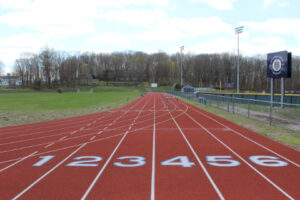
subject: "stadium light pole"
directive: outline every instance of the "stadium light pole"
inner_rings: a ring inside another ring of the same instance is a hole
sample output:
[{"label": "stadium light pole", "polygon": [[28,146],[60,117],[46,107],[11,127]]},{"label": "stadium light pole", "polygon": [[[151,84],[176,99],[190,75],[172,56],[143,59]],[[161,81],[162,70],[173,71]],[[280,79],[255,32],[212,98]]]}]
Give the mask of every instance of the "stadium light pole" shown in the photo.
[{"label": "stadium light pole", "polygon": [[181,46],[180,49],[181,56],[180,71],[180,88],[182,88],[183,84],[182,76],[183,72],[183,56],[184,46]]},{"label": "stadium light pole", "polygon": [[235,28],[235,34],[237,34],[238,38],[238,42],[237,55],[238,53],[237,58],[237,82],[236,89],[238,94],[240,92],[239,83],[239,34],[243,32],[243,30],[244,26],[240,26],[240,27]]}]

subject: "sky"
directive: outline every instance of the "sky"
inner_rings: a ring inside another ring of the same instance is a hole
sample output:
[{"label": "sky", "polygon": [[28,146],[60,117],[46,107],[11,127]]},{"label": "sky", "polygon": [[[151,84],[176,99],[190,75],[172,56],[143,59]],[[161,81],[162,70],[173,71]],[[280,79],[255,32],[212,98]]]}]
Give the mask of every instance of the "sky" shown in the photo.
[{"label": "sky", "polygon": [[180,47],[184,45],[184,53],[196,54],[207,53],[237,53],[237,36],[233,28],[244,26],[243,33],[240,34],[240,53],[244,56],[255,56],[259,54],[265,55],[270,52],[288,50],[294,55],[300,55],[300,0],[295,0],[0,0],[0,60],[4,63],[6,72],[12,72],[14,61],[26,52],[39,53],[43,47],[49,46],[58,51],[107,53],[125,51],[142,51],[148,53],[163,51],[169,54],[180,52]]}]

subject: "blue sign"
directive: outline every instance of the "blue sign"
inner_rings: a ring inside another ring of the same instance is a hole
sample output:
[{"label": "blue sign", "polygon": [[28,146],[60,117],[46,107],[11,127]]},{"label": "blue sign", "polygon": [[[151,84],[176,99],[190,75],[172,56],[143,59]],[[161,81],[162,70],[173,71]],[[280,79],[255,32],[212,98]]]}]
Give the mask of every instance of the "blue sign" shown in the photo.
[{"label": "blue sign", "polygon": [[289,53],[286,51],[280,51],[282,52],[278,52],[267,54],[267,77],[270,78],[290,78],[291,76],[291,53]]},{"label": "blue sign", "polygon": [[224,86],[226,88],[233,88],[234,87],[234,83],[225,83]]}]

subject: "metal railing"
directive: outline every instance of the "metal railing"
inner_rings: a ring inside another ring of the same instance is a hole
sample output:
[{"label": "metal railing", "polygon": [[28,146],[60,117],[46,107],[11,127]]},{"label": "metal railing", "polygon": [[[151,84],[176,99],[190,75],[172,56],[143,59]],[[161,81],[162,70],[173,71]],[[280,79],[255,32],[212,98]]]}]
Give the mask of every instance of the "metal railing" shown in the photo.
[{"label": "metal railing", "polygon": [[268,122],[270,125],[275,124],[284,126],[290,129],[300,131],[300,104],[294,104],[284,103],[281,109],[281,103],[275,102],[271,103],[270,101],[256,100],[252,99],[238,98],[226,96],[215,95],[211,94],[194,93],[172,92],[168,92],[168,93],[185,98],[189,100],[197,101],[199,103],[213,106],[227,111],[233,114],[238,114],[242,115],[246,117]]}]

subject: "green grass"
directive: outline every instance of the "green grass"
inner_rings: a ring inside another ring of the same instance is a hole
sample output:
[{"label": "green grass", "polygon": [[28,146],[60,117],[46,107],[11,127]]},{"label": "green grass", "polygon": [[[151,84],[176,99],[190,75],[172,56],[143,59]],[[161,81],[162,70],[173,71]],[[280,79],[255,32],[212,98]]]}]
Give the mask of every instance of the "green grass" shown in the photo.
[{"label": "green grass", "polygon": [[279,139],[288,143],[296,145],[300,145],[300,138],[291,137],[289,136],[281,135],[277,137],[279,138]]},{"label": "green grass", "polygon": [[17,111],[23,113],[33,113],[45,111],[59,111],[79,109],[83,109],[110,104],[117,104],[126,103],[128,98],[132,100],[140,95],[140,92],[100,92],[98,93],[64,93],[60,94],[56,93],[32,93],[14,94],[10,94],[0,95],[0,111]]},{"label": "green grass", "polygon": [[139,97],[144,91],[132,87],[120,89],[122,88],[104,87],[93,93],[81,92],[83,93],[71,92],[67,92],[59,93],[55,90],[47,90],[47,92],[39,92],[35,91],[31,92],[27,90],[20,92],[16,90],[18,92],[0,93],[0,126],[6,126],[37,122],[40,121],[57,119],[72,116],[94,113],[115,108],[120,107],[133,100]]}]

